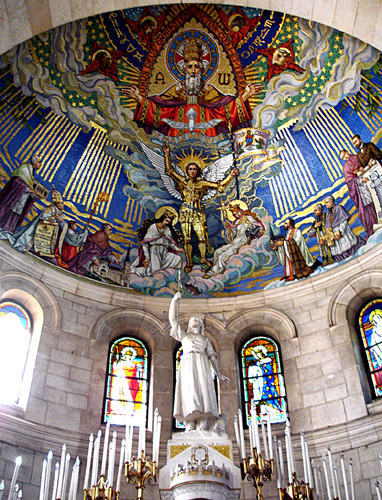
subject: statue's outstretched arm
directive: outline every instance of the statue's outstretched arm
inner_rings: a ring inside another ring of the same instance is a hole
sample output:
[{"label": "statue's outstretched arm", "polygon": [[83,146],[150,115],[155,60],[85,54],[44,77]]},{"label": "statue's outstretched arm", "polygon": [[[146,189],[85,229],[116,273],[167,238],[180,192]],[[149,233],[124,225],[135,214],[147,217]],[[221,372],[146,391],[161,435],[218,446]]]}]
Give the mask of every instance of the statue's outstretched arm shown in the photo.
[{"label": "statue's outstretched arm", "polygon": [[178,302],[182,296],[182,292],[177,292],[174,296],[170,304],[169,313],[169,321],[171,326],[171,330],[170,335],[177,340],[181,341],[183,332],[179,324],[178,312],[178,308],[177,306]]},{"label": "statue's outstretched arm", "polygon": [[209,357],[209,360],[215,372],[219,379],[227,383],[231,382],[229,381],[231,380],[227,377],[221,374],[220,370],[219,369],[217,358],[217,354],[215,353]]}]

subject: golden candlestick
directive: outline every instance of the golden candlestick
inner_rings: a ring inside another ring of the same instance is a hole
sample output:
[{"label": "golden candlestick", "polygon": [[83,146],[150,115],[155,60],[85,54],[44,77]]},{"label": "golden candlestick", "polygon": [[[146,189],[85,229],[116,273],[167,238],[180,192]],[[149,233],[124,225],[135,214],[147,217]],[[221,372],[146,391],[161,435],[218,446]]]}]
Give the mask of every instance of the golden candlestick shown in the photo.
[{"label": "golden candlestick", "polygon": [[136,488],[138,492],[137,500],[143,500],[143,491],[146,487],[145,483],[146,484],[151,484],[157,480],[157,465],[156,461],[150,462],[148,459],[147,461],[145,455],[142,451],[142,458],[133,457],[132,462],[125,462],[125,476],[127,480],[127,483],[136,484]]},{"label": "golden candlestick", "polygon": [[84,489],[84,500],[119,500],[119,492],[115,492],[112,487],[108,487],[106,484],[104,475],[101,475],[99,480],[97,484],[88,489]]},{"label": "golden candlestick", "polygon": [[313,489],[308,485],[310,484],[298,481],[296,473],[293,473],[293,482],[288,484],[285,488],[279,488],[279,496],[280,500],[314,500],[313,493]]},{"label": "golden candlestick", "polygon": [[269,460],[264,459],[261,455],[257,453],[257,449],[253,447],[252,456],[248,457],[242,460],[242,474],[243,480],[246,476],[248,481],[253,481],[254,486],[257,490],[258,500],[263,500],[262,487],[264,482],[271,479],[273,473],[274,463],[273,459]]}]

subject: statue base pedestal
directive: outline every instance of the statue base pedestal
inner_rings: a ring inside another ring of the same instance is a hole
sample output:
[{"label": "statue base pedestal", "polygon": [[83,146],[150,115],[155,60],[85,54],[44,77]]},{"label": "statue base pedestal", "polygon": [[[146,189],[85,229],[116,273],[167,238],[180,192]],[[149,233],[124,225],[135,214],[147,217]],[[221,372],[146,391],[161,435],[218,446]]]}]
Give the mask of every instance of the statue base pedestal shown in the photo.
[{"label": "statue base pedestal", "polygon": [[161,500],[192,500],[202,498],[208,500],[239,500],[241,484],[241,478],[240,469],[233,464],[232,457],[232,444],[226,433],[214,433],[210,431],[197,430],[188,432],[182,432],[174,434],[172,439],[167,442],[167,464],[159,472],[159,487]]}]

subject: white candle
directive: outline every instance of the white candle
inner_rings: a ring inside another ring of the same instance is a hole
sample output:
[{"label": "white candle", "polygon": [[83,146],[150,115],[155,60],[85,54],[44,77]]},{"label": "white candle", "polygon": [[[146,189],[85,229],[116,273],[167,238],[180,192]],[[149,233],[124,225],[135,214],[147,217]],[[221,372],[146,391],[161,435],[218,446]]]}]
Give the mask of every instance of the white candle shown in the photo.
[{"label": "white candle", "polygon": [[145,426],[144,424],[139,426],[139,433],[138,452],[138,458],[143,458],[145,451]]},{"label": "white candle", "polygon": [[294,452],[292,444],[291,434],[290,427],[290,423],[288,419],[286,422],[286,430],[288,437],[288,441],[290,456],[291,465],[292,469],[292,472],[296,472],[296,469],[294,456]]},{"label": "white candle", "polygon": [[101,434],[102,436],[101,430],[99,430],[96,438],[94,444],[93,456],[92,473],[92,477],[91,486],[95,486],[98,482],[98,476],[99,456],[100,446]]},{"label": "white candle", "polygon": [[324,489],[323,482],[322,478],[321,469],[318,465],[317,467],[318,475],[319,484],[320,490],[319,488],[320,495],[324,496]]},{"label": "white candle", "polygon": [[337,497],[338,497],[335,481],[334,470],[333,462],[330,445],[327,449],[328,453],[329,463],[330,472],[331,476],[333,491],[335,499]]},{"label": "white candle", "polygon": [[350,500],[348,485],[348,481],[347,480],[345,467],[344,458],[344,453],[341,453],[340,456],[341,466],[343,479],[345,494],[346,500]]},{"label": "white candle", "polygon": [[[43,500],[44,498],[45,481],[46,477],[47,460],[45,458],[43,462],[43,463],[40,488],[39,500]],[[13,492],[14,494],[13,488],[10,492],[13,498]]]},{"label": "white candle", "polygon": [[22,498],[22,490],[19,490],[18,495],[17,493],[17,498]]},{"label": "white candle", "polygon": [[48,500],[49,487],[50,483],[51,465],[52,464],[53,452],[51,449],[48,453],[47,458],[47,462],[46,475],[44,493],[44,500]]},{"label": "white candle", "polygon": [[245,443],[244,438],[243,419],[242,412],[240,408],[238,411],[238,415],[239,431],[240,443],[241,459],[245,459],[246,457]]},{"label": "white candle", "polygon": [[335,478],[336,490],[339,500],[342,500],[339,485],[338,473],[336,465],[334,465],[334,472]]},{"label": "white candle", "polygon": [[61,458],[60,463],[59,477],[57,491],[57,498],[61,499],[62,491],[62,487],[64,472],[65,457],[66,451],[66,445],[64,444],[62,448]]},{"label": "white candle", "polygon": [[4,484],[4,480],[2,480],[0,484],[0,500],[2,500],[4,489],[5,485]]},{"label": "white candle", "polygon": [[251,414],[255,416],[253,416],[253,422],[255,438],[255,445],[257,449],[257,453],[260,454],[261,452],[261,448],[259,432],[257,416],[256,412]]},{"label": "white candle", "polygon": [[285,481],[285,477],[284,462],[283,455],[282,444],[281,440],[278,440],[278,448],[279,464],[280,468],[281,484],[283,485]]},{"label": "white candle", "polygon": [[381,494],[379,486],[379,481],[376,481],[375,485],[376,487],[377,496],[377,500],[382,500]]},{"label": "white candle", "polygon": [[276,468],[276,472],[277,488],[280,489],[281,487],[281,479],[279,462],[277,448],[277,439],[275,435],[273,438],[274,453]]},{"label": "white candle", "polygon": [[74,500],[76,500],[78,492],[79,473],[80,465],[80,460],[78,456],[77,455],[76,462],[76,470],[74,486],[73,499]]},{"label": "white candle", "polygon": [[263,444],[265,452],[265,459],[268,460],[269,460],[269,451],[266,436],[265,421],[264,423],[265,414],[262,414],[261,417],[261,424],[262,436]]},{"label": "white candle", "polygon": [[94,439],[94,437],[92,433],[89,437],[89,442],[88,449],[86,466],[84,484],[84,490],[89,489],[90,485],[89,484],[90,471],[91,463],[92,452]]},{"label": "white candle", "polygon": [[311,484],[311,487],[315,488],[317,493],[317,496],[320,496],[319,490],[319,486],[317,474],[317,469],[314,461],[312,458],[311,463],[311,467],[313,472],[314,484]]},{"label": "white candle", "polygon": [[10,500],[14,490],[16,483],[19,470],[20,467],[22,462],[22,458],[21,456],[17,456],[15,460],[15,466],[11,482],[10,488],[9,492],[10,491],[8,499]]},{"label": "white candle", "polygon": [[328,500],[333,500],[331,488],[330,487],[328,474],[326,460],[324,456],[322,456],[323,468],[324,470],[325,480],[327,488],[327,492]]},{"label": "white candle", "polygon": [[52,495],[52,500],[56,500],[57,498],[57,491],[59,472],[60,466],[59,462],[56,462],[55,469],[54,477],[54,481]]},{"label": "white candle", "polygon": [[69,471],[70,455],[68,452],[66,455],[65,465],[63,482],[62,487],[62,491],[60,499],[63,500],[65,500],[66,496],[66,490],[68,475]]},{"label": "white candle", "polygon": [[112,457],[111,478],[111,485],[115,486],[114,485],[114,477],[115,459],[116,454],[117,438],[117,434],[115,430],[113,433],[112,445],[113,443]]},{"label": "white candle", "polygon": [[157,463],[159,463],[160,444],[161,431],[162,419],[162,418],[159,414],[157,424],[157,451],[156,455]]},{"label": "white candle", "polygon": [[267,414],[267,425],[268,435],[269,451],[269,455],[271,461],[273,458],[273,449],[272,434],[270,418],[269,414]]},{"label": "white candle", "polygon": [[308,477],[308,481],[311,487],[313,487],[313,483],[312,472],[311,463],[309,453],[308,442],[306,438],[305,439],[305,451],[307,467]]},{"label": "white candle", "polygon": [[74,484],[75,473],[76,465],[74,464],[72,471],[70,483],[68,498],[68,500],[73,500]]},{"label": "white candle", "polygon": [[249,430],[250,448],[250,455],[252,455],[253,447],[254,449],[253,436],[253,431],[252,418],[249,425]]},{"label": "white candle", "polygon": [[12,500],[16,500],[18,496],[19,489],[19,485],[17,484],[16,483],[14,490],[12,494]]},{"label": "white candle", "polygon": [[[153,443],[157,442],[156,441],[157,427],[157,422],[159,414],[158,409],[157,407],[154,412],[153,419],[153,431],[152,435],[153,439]],[[154,457],[153,460],[154,462]],[[154,453],[153,454],[154,456]]]},{"label": "white candle", "polygon": [[351,458],[350,457],[349,466],[350,483],[351,495],[351,500],[355,500],[355,491],[354,486],[353,467],[353,463]]},{"label": "white candle", "polygon": [[309,483],[308,482],[308,477],[306,461],[305,444],[304,432],[303,429],[300,433],[301,442],[302,458],[303,462],[304,480],[305,484]]},{"label": "white candle", "polygon": [[382,455],[379,455],[379,457],[381,468],[382,470]]},{"label": "white candle", "polygon": [[104,440],[103,451],[101,467],[101,475],[105,476],[106,474],[107,455],[108,451],[108,444],[110,428],[110,421],[108,421],[106,425]]},{"label": "white candle", "polygon": [[286,454],[287,461],[288,477],[288,484],[292,484],[293,482],[293,475],[291,458],[290,449],[289,437],[286,428],[285,430],[285,434]]},{"label": "white candle", "polygon": [[134,427],[129,425],[127,433],[126,448],[126,462],[131,462],[132,450],[133,435],[134,431]]},{"label": "white candle", "polygon": [[121,445],[120,458],[118,470],[117,480],[116,487],[116,492],[120,492],[120,488],[121,478],[123,467],[125,451],[126,441],[125,439],[122,439]]}]

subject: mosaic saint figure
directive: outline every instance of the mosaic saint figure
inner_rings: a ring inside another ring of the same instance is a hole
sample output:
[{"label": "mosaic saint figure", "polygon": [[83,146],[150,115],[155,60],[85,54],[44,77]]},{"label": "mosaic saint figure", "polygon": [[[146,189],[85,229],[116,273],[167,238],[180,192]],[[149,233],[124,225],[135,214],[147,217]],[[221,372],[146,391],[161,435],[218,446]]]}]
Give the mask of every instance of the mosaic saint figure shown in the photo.
[{"label": "mosaic saint figure", "polygon": [[366,185],[366,183],[369,179],[367,177],[359,178],[360,166],[358,156],[352,155],[346,150],[342,150],[339,155],[340,159],[345,161],[343,168],[345,180],[350,196],[354,203],[357,209],[359,218],[367,233],[367,240],[374,232],[374,224],[377,224],[378,220],[372,196],[369,189]]},{"label": "mosaic saint figure", "polygon": [[331,254],[330,249],[325,239],[325,221],[327,214],[323,212],[323,205],[319,203],[315,205],[314,210],[315,220],[310,228],[306,234],[308,239],[309,238],[316,236],[318,244],[319,252],[321,258],[323,262],[323,267],[334,262],[334,260]]},{"label": "mosaic saint figure", "polygon": [[5,185],[0,194],[0,228],[6,231],[15,232],[24,220],[38,196],[32,187],[35,180],[35,174],[42,166],[40,158],[36,156],[32,156],[30,160],[22,164],[14,170],[10,179]]},{"label": "mosaic saint figure", "polygon": [[192,38],[183,45],[181,71],[184,77],[183,82],[170,86],[163,94],[147,97],[142,95],[135,85],[121,89],[125,95],[134,99],[137,103],[134,120],[149,133],[154,130],[168,136],[178,136],[180,130],[188,131],[204,132],[208,136],[215,136],[241,126],[252,119],[252,114],[249,104],[249,98],[262,92],[263,87],[255,83],[247,84],[242,96],[224,95],[214,86],[205,82],[203,78],[206,52],[206,48],[197,38]]},{"label": "mosaic saint figure", "polygon": [[227,231],[227,244],[215,250],[213,257],[213,266],[204,276],[205,279],[224,272],[228,261],[231,256],[236,254],[242,246],[250,243],[251,239],[258,238],[264,234],[265,228],[263,224],[256,213],[250,211],[245,203],[240,200],[235,200],[228,205],[227,210],[231,215],[232,222],[226,222],[225,227]]},{"label": "mosaic saint figure", "polygon": [[340,205],[335,205],[335,200],[333,196],[328,196],[325,200],[325,204],[328,210],[325,222],[325,230],[326,240],[335,261],[338,262],[352,256],[359,248],[365,244],[365,240],[360,236],[356,236],[352,231],[348,222],[350,215],[346,209]]},{"label": "mosaic saint figure", "polygon": [[291,281],[298,279],[305,278],[312,274],[319,264],[310,252],[302,235],[301,230],[295,227],[294,219],[288,218],[284,223],[284,228],[286,232],[284,239],[279,239],[271,243],[271,249],[275,251],[280,262],[284,267],[284,275],[280,280]]},{"label": "mosaic saint figure", "polygon": [[173,226],[178,222],[178,216],[177,211],[168,205],[157,210],[155,218],[146,220],[143,225],[137,232],[139,242],[138,255],[137,259],[132,263],[131,272],[141,276],[152,276],[157,271],[168,268],[182,269],[182,259],[179,254],[184,253],[184,249],[179,246],[180,235]]},{"label": "mosaic saint figure", "polygon": [[177,312],[177,304],[181,297],[181,293],[177,291],[171,302],[169,312],[169,319],[171,327],[170,335],[182,343],[183,354],[180,360],[178,375],[175,391],[174,416],[179,422],[185,423],[187,432],[197,429],[204,430],[209,430],[219,416],[217,401],[211,370],[211,366],[220,380],[229,382],[229,379],[221,374],[218,366],[217,355],[210,340],[204,335],[204,322],[199,316],[193,316],[189,319],[187,331],[183,330],[179,323]]}]

